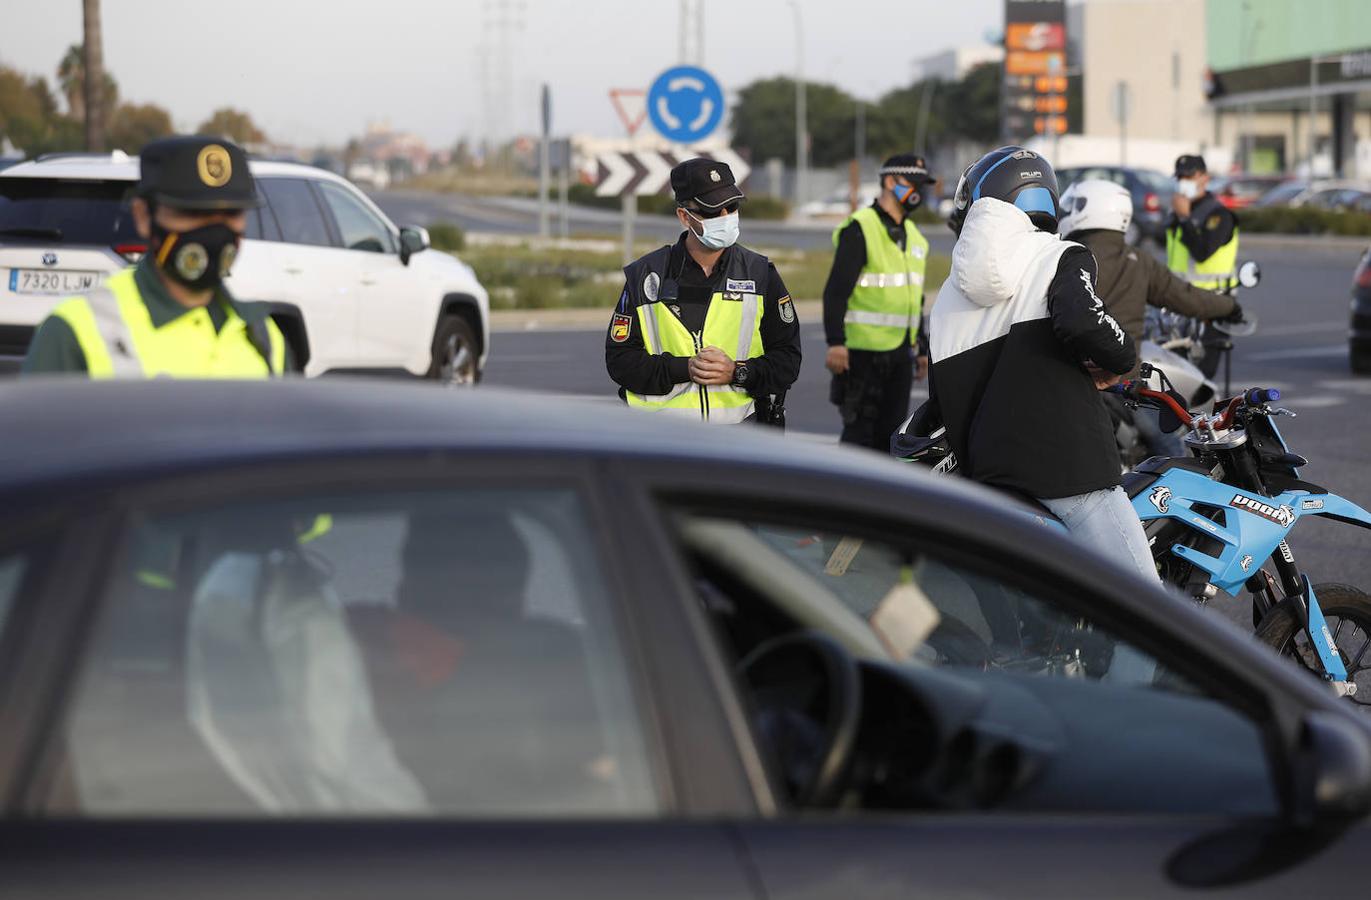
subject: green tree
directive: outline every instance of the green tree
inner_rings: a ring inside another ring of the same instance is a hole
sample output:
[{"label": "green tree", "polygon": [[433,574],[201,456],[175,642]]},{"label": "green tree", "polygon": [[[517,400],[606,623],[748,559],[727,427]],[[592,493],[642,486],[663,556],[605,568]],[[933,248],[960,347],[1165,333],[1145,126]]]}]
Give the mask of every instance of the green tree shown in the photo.
[{"label": "green tree", "polygon": [[[70,117],[83,122],[85,118],[84,51],[81,44],[73,44],[68,49],[59,63],[57,71],[57,83],[60,91],[66,102]],[[119,94],[117,84],[114,78],[106,71],[104,75],[104,101],[107,110],[113,110],[118,106]]]},{"label": "green tree", "polygon": [[174,128],[170,115],[165,109],[154,104],[121,104],[115,111],[109,123],[109,146],[134,154],[151,141],[174,134]]},{"label": "green tree", "polygon": [[[756,162],[778,157],[790,165],[795,163],[796,82],[792,78],[778,77],[753,82],[741,89],[730,116],[735,146],[748,150]],[[817,166],[831,166],[851,158],[854,151],[855,99],[840,88],[827,84],[806,82],[807,125],[811,140],[810,163]]]},{"label": "green tree", "polygon": [[79,150],[83,144],[79,126],[76,121],[59,113],[56,99],[45,79],[40,77],[28,78],[14,69],[0,66],[0,137],[8,139],[14,146],[30,155],[62,150]]},{"label": "green tree", "polygon": [[221,136],[241,145],[266,143],[267,136],[259,129],[247,113],[230,107],[225,107],[217,110],[205,121],[198,126],[196,133]]}]

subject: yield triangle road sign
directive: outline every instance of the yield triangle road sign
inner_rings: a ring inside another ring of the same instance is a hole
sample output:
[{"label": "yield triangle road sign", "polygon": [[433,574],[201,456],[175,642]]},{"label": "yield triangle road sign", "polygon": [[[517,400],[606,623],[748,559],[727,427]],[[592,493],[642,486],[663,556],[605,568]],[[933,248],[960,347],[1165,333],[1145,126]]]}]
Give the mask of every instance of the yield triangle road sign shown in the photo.
[{"label": "yield triangle road sign", "polygon": [[610,89],[609,95],[616,111],[629,136],[633,136],[646,119],[647,115],[647,106],[646,91],[639,89]]}]

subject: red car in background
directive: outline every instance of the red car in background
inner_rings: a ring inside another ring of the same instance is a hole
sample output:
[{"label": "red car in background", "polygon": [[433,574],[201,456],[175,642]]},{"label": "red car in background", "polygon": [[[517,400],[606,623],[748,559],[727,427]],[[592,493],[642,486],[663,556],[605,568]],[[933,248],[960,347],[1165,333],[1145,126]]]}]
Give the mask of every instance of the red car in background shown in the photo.
[{"label": "red car in background", "polygon": [[1289,180],[1285,175],[1234,175],[1216,177],[1209,188],[1228,209],[1240,209],[1249,206],[1273,188]]}]

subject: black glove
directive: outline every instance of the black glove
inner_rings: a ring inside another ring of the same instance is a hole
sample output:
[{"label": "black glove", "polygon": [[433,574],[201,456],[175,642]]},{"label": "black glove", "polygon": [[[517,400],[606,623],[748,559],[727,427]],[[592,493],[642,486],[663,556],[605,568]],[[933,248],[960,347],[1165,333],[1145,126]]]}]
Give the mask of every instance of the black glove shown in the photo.
[{"label": "black glove", "polygon": [[1235,300],[1233,306],[1233,310],[1228,314],[1222,317],[1215,319],[1215,321],[1223,323],[1231,323],[1235,324],[1244,321],[1244,312],[1239,303]]}]

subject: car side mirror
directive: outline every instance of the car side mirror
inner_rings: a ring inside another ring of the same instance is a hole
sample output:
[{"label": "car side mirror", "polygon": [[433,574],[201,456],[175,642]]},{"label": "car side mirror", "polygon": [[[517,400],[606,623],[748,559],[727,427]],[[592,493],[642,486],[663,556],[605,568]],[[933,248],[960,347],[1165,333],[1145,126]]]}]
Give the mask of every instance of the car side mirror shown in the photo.
[{"label": "car side mirror", "polygon": [[403,226],[400,231],[399,241],[400,245],[399,253],[402,264],[408,265],[410,259],[414,254],[430,248],[431,242],[428,229],[417,226]]},{"label": "car side mirror", "polygon": [[1301,766],[1297,774],[1295,815],[1297,825],[1323,825],[1354,820],[1371,813],[1371,736],[1340,715],[1324,712],[1312,712],[1305,718],[1300,743]]},{"label": "car side mirror", "polygon": [[1254,261],[1249,260],[1241,264],[1238,271],[1238,281],[1241,286],[1247,288],[1252,288],[1258,285],[1261,279],[1261,270],[1259,265]]}]

